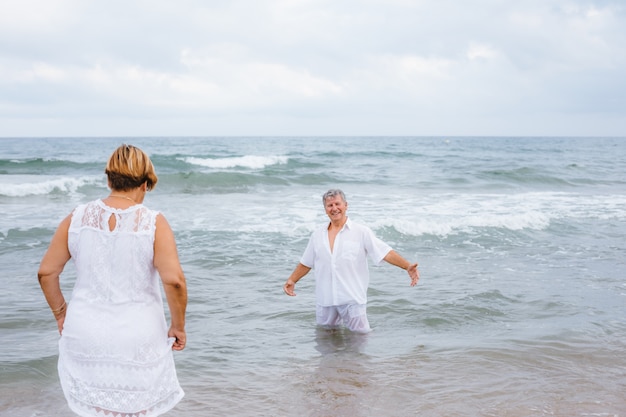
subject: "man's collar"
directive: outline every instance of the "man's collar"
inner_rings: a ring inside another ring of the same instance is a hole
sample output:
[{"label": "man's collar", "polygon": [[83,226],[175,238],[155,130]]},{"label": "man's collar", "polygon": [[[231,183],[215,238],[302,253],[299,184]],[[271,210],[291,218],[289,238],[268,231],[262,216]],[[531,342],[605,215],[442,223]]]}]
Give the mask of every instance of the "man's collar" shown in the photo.
[{"label": "man's collar", "polygon": [[[346,221],[342,227],[342,231],[344,227],[345,228],[351,229],[351,220],[347,215]],[[333,223],[331,222],[330,221],[326,227],[327,231]]]}]

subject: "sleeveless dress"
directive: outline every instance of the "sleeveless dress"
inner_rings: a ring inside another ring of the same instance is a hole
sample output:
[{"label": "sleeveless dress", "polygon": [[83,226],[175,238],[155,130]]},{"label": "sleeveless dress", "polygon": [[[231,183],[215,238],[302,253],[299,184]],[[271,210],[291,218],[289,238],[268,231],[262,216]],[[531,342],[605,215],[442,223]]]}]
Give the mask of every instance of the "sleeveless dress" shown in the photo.
[{"label": "sleeveless dress", "polygon": [[[171,347],[175,339],[167,337],[168,327],[166,322],[159,278],[153,265],[155,228],[158,213],[140,204],[123,210],[111,208],[99,200],[78,206],[73,212],[68,237],[69,250],[75,264],[77,276],[59,344],[58,372],[64,394],[71,409],[80,416],[154,417],[164,413],[173,408],[185,396],[177,378]],[[115,216],[116,225],[111,232],[109,225],[110,216]]]}]

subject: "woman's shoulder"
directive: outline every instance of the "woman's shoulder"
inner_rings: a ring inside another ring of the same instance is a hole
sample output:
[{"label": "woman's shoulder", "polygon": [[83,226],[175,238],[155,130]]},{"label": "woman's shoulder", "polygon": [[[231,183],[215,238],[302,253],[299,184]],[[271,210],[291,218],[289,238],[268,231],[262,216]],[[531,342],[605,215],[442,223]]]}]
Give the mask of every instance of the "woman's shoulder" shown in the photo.
[{"label": "woman's shoulder", "polygon": [[93,200],[89,201],[77,204],[71,211],[71,215],[74,216],[79,213],[84,213],[90,206],[93,210],[93,207],[97,207],[97,201],[99,200]]}]

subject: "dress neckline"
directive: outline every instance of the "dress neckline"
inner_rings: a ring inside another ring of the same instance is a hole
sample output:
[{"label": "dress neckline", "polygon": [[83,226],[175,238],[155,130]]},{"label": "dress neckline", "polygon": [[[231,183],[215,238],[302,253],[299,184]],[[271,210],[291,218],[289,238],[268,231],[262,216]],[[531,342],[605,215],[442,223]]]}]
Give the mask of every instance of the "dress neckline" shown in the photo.
[{"label": "dress neckline", "polygon": [[123,208],[118,208],[107,205],[101,198],[97,198],[96,202],[100,207],[106,210],[117,212],[128,212],[136,210],[144,206],[142,203],[137,203],[126,208],[122,209]]}]

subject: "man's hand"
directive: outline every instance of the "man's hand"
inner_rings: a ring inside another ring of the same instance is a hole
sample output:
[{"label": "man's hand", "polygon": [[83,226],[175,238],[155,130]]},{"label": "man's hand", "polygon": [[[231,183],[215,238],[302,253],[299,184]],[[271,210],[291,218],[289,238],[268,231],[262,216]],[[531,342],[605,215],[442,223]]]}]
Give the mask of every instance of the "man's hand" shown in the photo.
[{"label": "man's hand", "polygon": [[411,286],[415,286],[418,282],[419,278],[419,272],[417,268],[419,264],[415,263],[408,266],[407,271],[411,279]]},{"label": "man's hand", "polygon": [[295,288],[295,282],[291,281],[293,280],[288,279],[284,285],[283,288],[284,292],[289,296],[296,296],[296,293],[294,292]]}]

